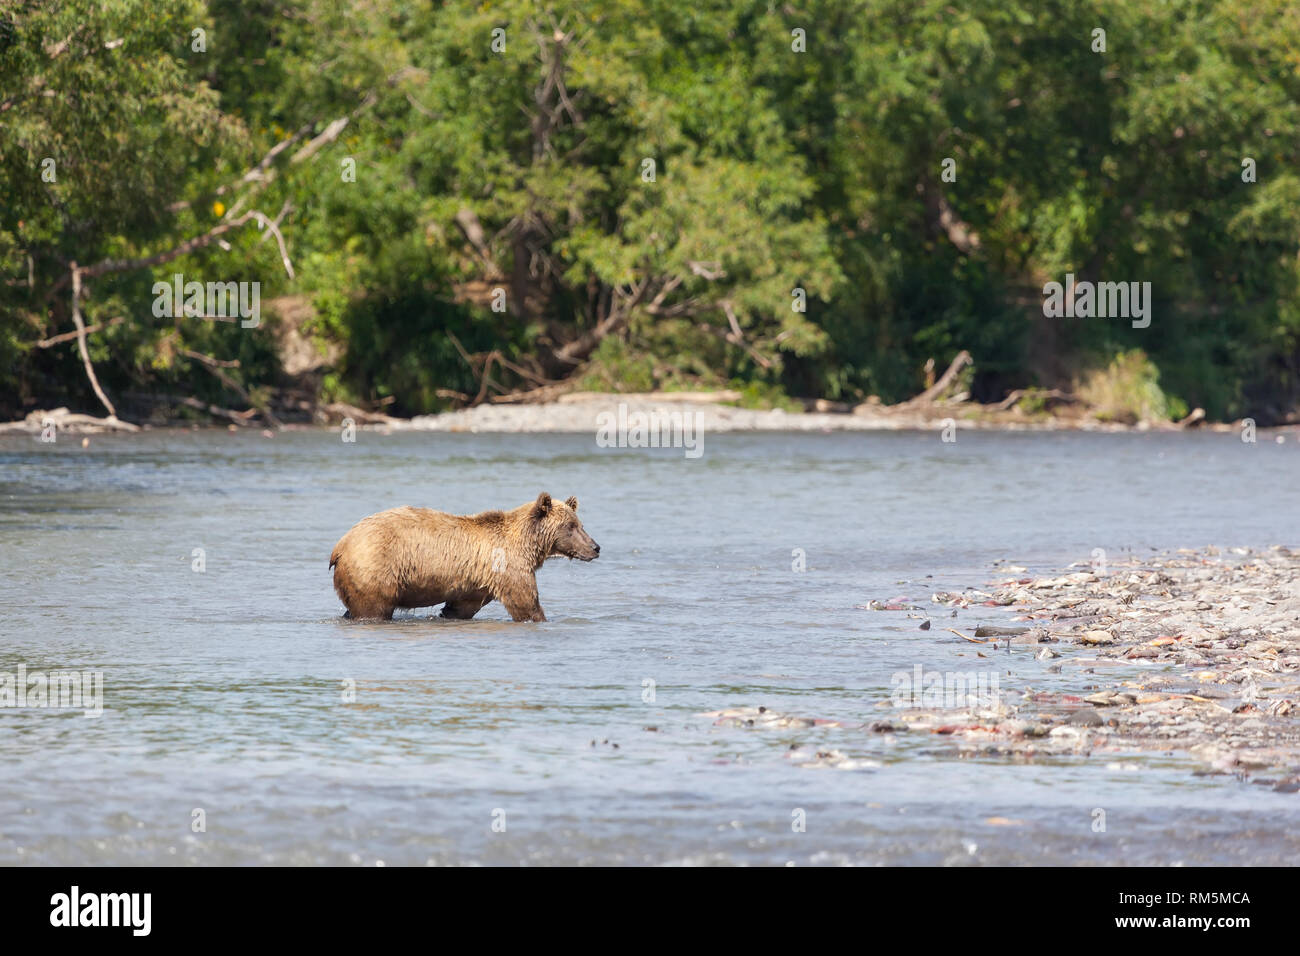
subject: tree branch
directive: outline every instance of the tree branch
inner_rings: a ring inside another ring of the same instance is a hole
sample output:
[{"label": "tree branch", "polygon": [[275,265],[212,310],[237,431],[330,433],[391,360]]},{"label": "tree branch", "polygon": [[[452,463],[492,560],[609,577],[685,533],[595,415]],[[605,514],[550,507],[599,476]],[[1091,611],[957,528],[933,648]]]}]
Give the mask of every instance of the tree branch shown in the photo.
[{"label": "tree branch", "polygon": [[72,261],[71,266],[72,300],[72,316],[76,329],[78,348],[89,380],[95,393],[108,412],[111,420],[117,421],[115,408],[105,394],[99,383],[89,356],[86,341],[87,332],[81,314],[80,306],[81,286],[81,272],[76,263]]},{"label": "tree branch", "polygon": [[220,360],[202,353],[182,348],[180,354],[199,362],[228,388],[237,393],[248,404],[260,412],[269,424],[278,429],[283,427],[283,423],[277,418],[267,405],[257,402],[245,388],[223,371],[224,368],[239,367],[239,361]]},{"label": "tree branch", "polygon": [[[278,230],[262,212],[253,210],[234,219],[222,222],[207,232],[182,242],[172,248],[151,255],[129,259],[106,259],[78,270],[81,276],[92,278],[105,274],[147,268],[167,263],[187,254],[206,247],[227,233],[251,221],[256,221],[273,229],[279,241],[283,261],[290,278],[294,277],[292,266],[288,259],[283,239]],[[68,282],[68,277],[61,277],[51,287],[51,294],[64,286]]]},{"label": "tree branch", "polygon": [[[77,339],[82,335],[80,331],[75,330],[47,338],[34,343],[34,348],[46,349],[62,343]],[[85,327],[84,332],[89,335],[119,324],[126,320],[119,316],[104,322]]]}]

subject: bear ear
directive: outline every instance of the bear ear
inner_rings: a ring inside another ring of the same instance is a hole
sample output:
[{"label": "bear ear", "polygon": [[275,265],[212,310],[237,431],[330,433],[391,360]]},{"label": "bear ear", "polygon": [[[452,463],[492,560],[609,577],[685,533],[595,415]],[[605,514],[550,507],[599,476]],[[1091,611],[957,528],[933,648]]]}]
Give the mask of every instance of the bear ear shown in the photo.
[{"label": "bear ear", "polygon": [[532,510],[532,514],[535,519],[540,519],[544,518],[550,513],[552,505],[552,499],[549,493],[543,492],[538,496]]},{"label": "bear ear", "polygon": [[578,509],[578,499],[574,496],[570,496],[565,503],[575,514]]}]

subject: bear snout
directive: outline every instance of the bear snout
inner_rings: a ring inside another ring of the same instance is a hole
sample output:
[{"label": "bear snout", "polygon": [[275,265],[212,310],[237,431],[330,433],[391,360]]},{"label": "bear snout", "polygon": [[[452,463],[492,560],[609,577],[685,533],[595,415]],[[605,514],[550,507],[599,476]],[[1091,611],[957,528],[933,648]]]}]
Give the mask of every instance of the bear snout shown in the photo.
[{"label": "bear snout", "polygon": [[582,537],[586,540],[580,540],[575,547],[566,552],[568,556],[588,563],[598,557],[601,549],[599,545],[585,533]]}]

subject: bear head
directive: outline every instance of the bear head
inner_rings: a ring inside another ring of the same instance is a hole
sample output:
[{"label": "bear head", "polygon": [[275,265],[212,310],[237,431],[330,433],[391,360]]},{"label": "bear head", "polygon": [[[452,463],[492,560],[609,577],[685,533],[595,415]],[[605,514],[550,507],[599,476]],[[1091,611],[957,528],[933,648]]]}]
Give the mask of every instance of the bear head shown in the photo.
[{"label": "bear head", "polygon": [[529,516],[535,527],[543,550],[543,558],[561,556],[587,561],[594,560],[600,554],[600,547],[586,532],[577,516],[578,500],[572,496],[563,502],[554,501],[548,493],[542,492],[532,505]]}]

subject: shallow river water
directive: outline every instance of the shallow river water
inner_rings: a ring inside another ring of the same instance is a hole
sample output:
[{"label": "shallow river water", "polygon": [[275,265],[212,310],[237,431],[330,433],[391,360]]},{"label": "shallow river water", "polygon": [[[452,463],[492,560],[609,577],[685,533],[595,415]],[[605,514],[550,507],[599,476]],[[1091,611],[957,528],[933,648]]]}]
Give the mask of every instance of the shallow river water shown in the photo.
[{"label": "shallow river water", "polygon": [[[35,707],[0,709],[0,864],[460,864],[634,863],[669,864],[1292,863],[1300,851],[1300,799],[1227,776],[1192,776],[1196,764],[1176,752],[1025,760],[959,757],[950,741],[923,734],[720,727],[699,713],[748,706],[856,723],[887,717],[892,675],[914,669],[996,668],[1003,688],[1078,689],[1080,673],[1054,674],[1025,647],[981,661],[961,639],[897,613],[855,607],[901,596],[930,609],[930,593],[988,584],[1000,558],[1045,574],[1104,550],[1113,560],[1163,547],[1300,545],[1300,443],[1242,443],[1235,434],[962,434],[951,444],[932,434],[709,434],[699,459],[671,450],[598,449],[592,435],[359,434],[354,445],[328,430],[257,433],[158,431],[123,437],[0,440],[0,671],[102,671],[103,715]],[[543,491],[581,498],[580,517],[603,550],[595,563],[551,561],[537,574],[547,624],[513,624],[497,603],[469,622],[440,621],[426,608],[385,624],[344,621],[327,566],[332,545],[359,517],[403,503],[463,513],[524,503]],[[791,746],[838,750],[860,760],[857,769],[809,768],[785,757]],[[947,627],[1007,622],[1001,609],[967,608]]]}]

